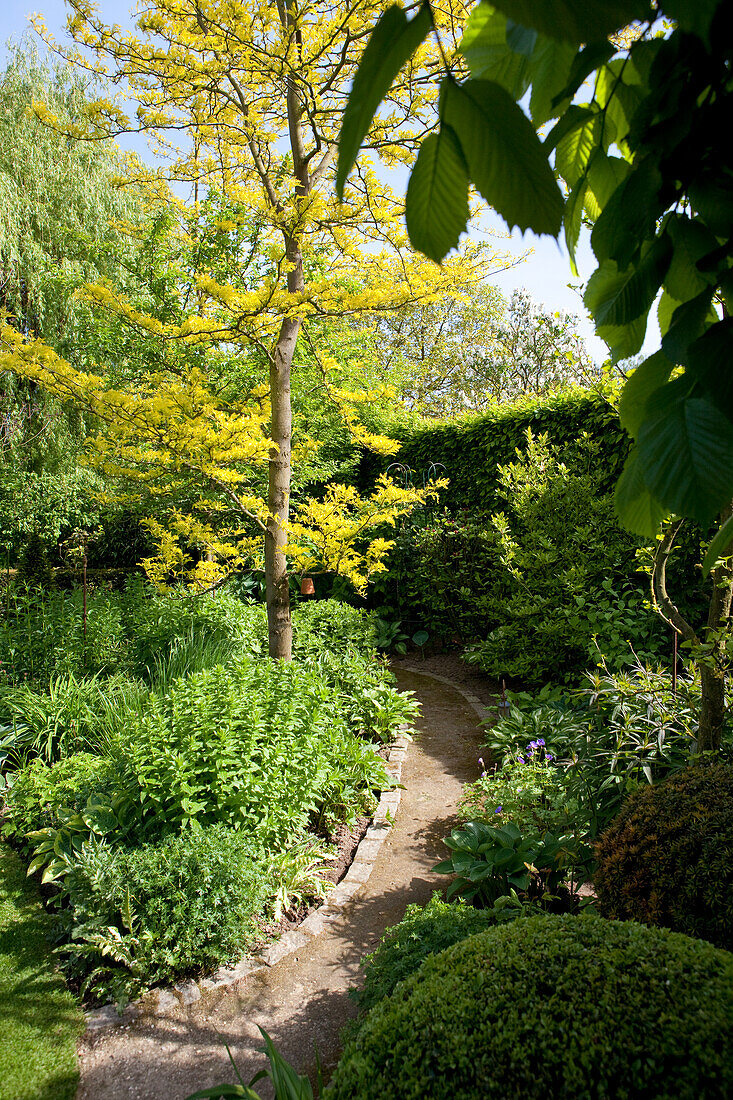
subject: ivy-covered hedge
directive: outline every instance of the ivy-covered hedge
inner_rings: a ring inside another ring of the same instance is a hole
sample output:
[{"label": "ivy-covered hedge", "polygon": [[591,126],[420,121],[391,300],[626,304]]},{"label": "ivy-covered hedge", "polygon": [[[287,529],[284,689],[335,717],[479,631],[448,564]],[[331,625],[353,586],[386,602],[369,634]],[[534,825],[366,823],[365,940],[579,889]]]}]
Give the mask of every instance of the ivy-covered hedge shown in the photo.
[{"label": "ivy-covered hedge", "polygon": [[[585,432],[598,442],[597,463],[600,492],[610,491],[621,471],[631,442],[619,422],[616,410],[603,395],[573,390],[536,398],[526,398],[510,405],[503,405],[481,416],[421,427],[405,435],[396,460],[410,467],[414,483],[419,485],[432,463],[443,463],[450,485],[441,494],[441,504],[451,510],[468,508],[491,512],[502,506],[497,490],[497,466],[512,462],[517,448],[523,448],[528,427],[534,434],[547,433],[550,443],[559,448],[559,456],[572,467],[577,453],[577,441]],[[365,451],[360,461],[356,482],[362,491],[367,490],[395,459],[380,457]]]}]

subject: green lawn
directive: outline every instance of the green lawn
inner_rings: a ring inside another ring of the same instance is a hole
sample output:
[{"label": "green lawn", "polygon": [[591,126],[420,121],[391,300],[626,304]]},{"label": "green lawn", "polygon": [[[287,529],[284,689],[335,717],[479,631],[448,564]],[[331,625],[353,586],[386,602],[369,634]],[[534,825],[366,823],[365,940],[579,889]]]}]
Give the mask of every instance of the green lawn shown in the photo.
[{"label": "green lawn", "polygon": [[26,879],[24,869],[15,854],[4,845],[0,845],[0,1100],[72,1100],[78,1081],[76,1039],[83,1029],[83,1017],[77,1004],[54,967],[52,955],[45,936],[49,923],[32,883]]}]

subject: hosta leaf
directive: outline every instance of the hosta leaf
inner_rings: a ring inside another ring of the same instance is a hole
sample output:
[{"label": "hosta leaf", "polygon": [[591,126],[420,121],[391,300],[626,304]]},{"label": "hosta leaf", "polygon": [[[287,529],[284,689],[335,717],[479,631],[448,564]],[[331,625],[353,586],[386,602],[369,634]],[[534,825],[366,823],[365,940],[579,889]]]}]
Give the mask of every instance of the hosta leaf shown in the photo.
[{"label": "hosta leaf", "polygon": [[624,428],[635,437],[644,418],[647,401],[651,394],[667,382],[674,366],[666,357],[662,351],[658,351],[643,362],[635,369],[626,382],[619,403],[619,419]]},{"label": "hosta leaf", "polygon": [[354,163],[364,138],[370,127],[377,109],[402,67],[431,30],[432,18],[429,6],[423,5],[414,18],[408,21],[403,8],[393,4],[382,15],[373,30],[358,67],[345,109],[340,137],[336,181],[337,196],[341,199],[346,178]]},{"label": "hosta leaf", "polygon": [[563,199],[542,146],[531,123],[506,91],[493,81],[470,80],[460,85],[451,81],[446,87],[444,103],[444,118],[456,133],[467,160],[471,179],[482,196],[505,220],[510,228],[531,229],[538,234],[559,235],[563,209]]},{"label": "hosta leaf", "polygon": [[469,215],[468,194],[469,183],[466,165],[457,137],[449,125],[444,124],[437,133],[429,135],[423,141],[408,184],[405,215],[408,232],[412,246],[436,262],[440,262],[451,249],[456,246],[461,234],[466,228]]},{"label": "hosta leaf", "polygon": [[617,514],[624,527],[632,532],[651,539],[656,535],[660,524],[668,514],[668,510],[652,496],[643,479],[638,450],[634,447],[628,457],[615,489],[614,501]]},{"label": "hosta leaf", "polygon": [[543,0],[492,0],[493,6],[501,11],[509,18],[527,27],[531,27],[549,36],[579,43],[602,39],[636,19],[641,19],[650,14],[650,5],[641,0]]},{"label": "hosta leaf", "polygon": [[707,525],[733,496],[733,423],[725,417],[705,393],[698,394],[691,388],[690,379],[682,377],[668,383],[649,398],[647,405],[647,417],[637,434],[643,479],[651,493],[672,512],[694,519],[702,525]]}]

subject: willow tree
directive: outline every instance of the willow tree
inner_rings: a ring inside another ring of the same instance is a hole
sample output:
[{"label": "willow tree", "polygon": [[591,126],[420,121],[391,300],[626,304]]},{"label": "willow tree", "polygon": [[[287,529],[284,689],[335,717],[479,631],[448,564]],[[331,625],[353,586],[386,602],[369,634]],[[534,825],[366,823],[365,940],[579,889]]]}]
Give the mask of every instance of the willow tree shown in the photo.
[{"label": "willow tree", "polygon": [[[265,526],[265,563],[271,655],[289,657],[291,642],[286,556],[291,484],[291,372],[299,339],[316,340],[319,318],[386,311],[411,301],[430,301],[449,291],[459,269],[465,281],[466,259],[440,268],[410,251],[402,223],[403,208],[374,164],[375,155],[388,169],[411,162],[420,140],[437,122],[433,84],[444,54],[434,41],[424,42],[398,75],[381,114],[371,122],[357,174],[338,201],[334,188],[338,130],[349,88],[371,26],[387,7],[383,0],[357,0],[345,8],[332,0],[225,0],[154,0],[141,5],[132,34],[106,25],[88,0],[71,0],[67,30],[77,46],[58,50],[77,67],[105,77],[124,91],[125,100],[102,99],[88,107],[85,125],[66,127],[40,104],[38,117],[81,141],[100,140],[134,131],[149,134],[159,163],[147,177],[173,181],[183,235],[196,236],[196,205],[211,188],[225,198],[234,219],[256,228],[256,250],[261,259],[255,280],[244,274],[221,284],[204,269],[197,276],[196,311],[178,327],[139,314],[108,286],[91,287],[89,295],[157,339],[231,347],[258,347],[268,365],[268,486],[266,507],[250,502],[249,514]],[[169,382],[159,377],[148,397],[155,417],[169,425],[180,394],[206,384],[201,378]],[[443,31],[443,50],[450,49],[467,13],[464,0],[449,0],[435,17]],[[332,393],[358,435],[357,395]],[[329,357],[320,356],[324,378],[328,379]],[[217,418],[212,416],[207,431],[216,433]],[[205,419],[209,400],[196,407]]]}]

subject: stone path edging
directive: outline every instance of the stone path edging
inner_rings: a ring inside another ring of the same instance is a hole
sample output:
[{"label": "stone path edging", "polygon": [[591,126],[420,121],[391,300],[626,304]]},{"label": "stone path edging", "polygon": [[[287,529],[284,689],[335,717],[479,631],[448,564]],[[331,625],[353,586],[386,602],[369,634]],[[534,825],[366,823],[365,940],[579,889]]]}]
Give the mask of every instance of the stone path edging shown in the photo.
[{"label": "stone path edging", "polygon": [[[302,948],[311,938],[319,935],[368,880],[382,845],[389,834],[394,816],[401,802],[400,782],[403,762],[412,737],[403,726],[393,741],[387,758],[386,769],[396,786],[382,793],[368,829],[357,847],[349,870],[329,894],[321,906],[302,921],[300,925],[261,951],[246,957],[233,966],[222,966],[212,976],[178,983],[173,987],[153,990],[138,1001],[130,1003],[120,1013],[112,1002],[85,1013],[87,1032],[129,1023],[145,1012],[160,1016],[201,999],[203,993],[232,987],[252,974],[272,966],[288,955]],[[452,684],[445,677],[431,677]],[[473,705],[467,694],[457,689]]]}]

